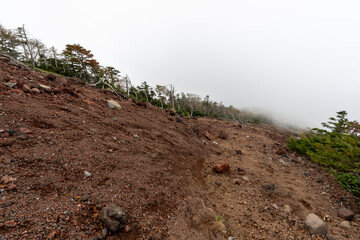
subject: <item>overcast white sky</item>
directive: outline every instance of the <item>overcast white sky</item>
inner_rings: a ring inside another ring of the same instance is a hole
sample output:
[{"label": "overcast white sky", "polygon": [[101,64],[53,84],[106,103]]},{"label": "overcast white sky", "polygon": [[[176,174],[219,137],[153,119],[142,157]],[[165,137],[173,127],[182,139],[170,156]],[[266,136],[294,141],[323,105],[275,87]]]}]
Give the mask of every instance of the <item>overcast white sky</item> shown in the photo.
[{"label": "overcast white sky", "polygon": [[360,1],[338,0],[233,0],[112,0],[92,1],[68,0],[56,1],[34,0],[1,1],[0,23],[8,28],[15,28],[24,24],[32,36],[39,39],[49,46],[53,45],[61,51],[66,44],[77,43],[92,51],[101,64],[112,66],[129,75],[134,84],[138,85],[143,81],[147,81],[150,85],[174,83],[177,91],[196,93],[203,97],[209,93],[211,99],[241,108],[259,108],[272,113],[276,119],[312,127],[334,115],[336,111],[347,110],[350,118],[360,120]]}]

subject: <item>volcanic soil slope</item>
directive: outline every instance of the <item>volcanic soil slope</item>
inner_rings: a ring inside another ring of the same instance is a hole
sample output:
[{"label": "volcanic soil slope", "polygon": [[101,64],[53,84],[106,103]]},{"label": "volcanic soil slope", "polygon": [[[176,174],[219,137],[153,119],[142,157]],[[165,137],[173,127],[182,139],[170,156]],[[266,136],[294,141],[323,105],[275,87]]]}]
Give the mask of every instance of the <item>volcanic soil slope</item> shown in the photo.
[{"label": "volcanic soil slope", "polygon": [[[144,103],[121,99],[107,91],[93,88],[79,81],[34,71],[23,65],[4,56],[0,57],[0,239],[205,239],[359,239],[360,228],[358,210],[354,198],[342,190],[332,177],[308,160],[289,151],[286,147],[285,140],[292,135],[288,131],[267,125],[240,124],[232,121],[223,121],[205,118],[184,118]],[[99,217],[100,210],[110,204],[118,205],[128,214],[128,223],[124,230],[110,233]],[[309,213],[314,213],[324,220],[327,230],[326,236],[311,236],[303,221]],[[344,223],[344,218],[338,211],[344,206],[352,210],[355,216],[352,221]],[[115,100],[121,107],[109,104],[109,100]]]}]

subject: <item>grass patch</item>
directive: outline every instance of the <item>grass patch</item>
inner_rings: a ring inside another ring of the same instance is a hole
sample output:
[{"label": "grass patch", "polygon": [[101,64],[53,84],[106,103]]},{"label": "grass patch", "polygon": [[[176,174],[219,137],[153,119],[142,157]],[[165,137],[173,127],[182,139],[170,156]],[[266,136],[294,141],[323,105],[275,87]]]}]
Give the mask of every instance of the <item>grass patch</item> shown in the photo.
[{"label": "grass patch", "polygon": [[47,74],[51,74],[59,77],[63,77],[66,78],[66,76],[53,72],[49,71],[39,68],[34,68],[37,70],[43,73]]}]

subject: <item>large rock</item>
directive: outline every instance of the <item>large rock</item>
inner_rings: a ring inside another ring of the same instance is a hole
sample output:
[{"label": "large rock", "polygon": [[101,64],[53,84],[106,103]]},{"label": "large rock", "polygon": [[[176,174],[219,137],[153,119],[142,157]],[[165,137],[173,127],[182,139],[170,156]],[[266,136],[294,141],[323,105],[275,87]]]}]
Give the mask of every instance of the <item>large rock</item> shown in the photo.
[{"label": "large rock", "polygon": [[111,108],[122,109],[122,108],[119,104],[119,103],[113,100],[108,100],[107,102],[109,107]]},{"label": "large rock", "polygon": [[101,210],[100,215],[100,220],[105,223],[106,226],[109,231],[114,232],[120,231],[124,230],[128,221],[128,218],[126,213],[119,207],[113,204],[111,204]]},{"label": "large rock", "polygon": [[354,212],[351,211],[351,210],[344,207],[342,207],[338,212],[339,216],[349,221],[352,221],[353,220],[355,215]]},{"label": "large rock", "polygon": [[312,213],[308,215],[305,220],[305,225],[308,230],[309,230],[310,234],[315,235],[326,235],[327,233],[327,228],[324,221],[319,217],[316,215]]}]

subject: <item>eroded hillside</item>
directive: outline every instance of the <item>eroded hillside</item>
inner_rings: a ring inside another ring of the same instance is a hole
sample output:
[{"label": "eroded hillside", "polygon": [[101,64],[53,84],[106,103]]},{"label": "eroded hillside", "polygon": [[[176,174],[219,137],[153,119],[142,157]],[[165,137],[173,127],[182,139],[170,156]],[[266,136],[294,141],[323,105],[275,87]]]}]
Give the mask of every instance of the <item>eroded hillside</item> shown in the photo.
[{"label": "eroded hillside", "polygon": [[[333,178],[307,160],[288,151],[284,141],[292,133],[267,125],[250,125],[204,118],[186,119],[147,104],[121,99],[111,93],[80,84],[75,80],[35,72],[5,57],[0,57],[0,177],[11,179],[0,184],[0,239],[227,239],[232,236],[241,239],[312,239],[303,220],[311,212],[324,219],[328,232],[327,236],[317,236],[318,239],[359,239],[359,216],[356,215],[349,228],[338,226],[344,220],[338,213],[343,204],[356,213],[357,209],[353,197],[340,189]],[[125,209],[130,221],[124,231],[115,233],[106,233],[104,224],[99,220],[99,211],[111,202]],[[109,104],[108,100],[114,100],[120,104],[120,108]],[[213,166],[220,167],[216,173]]]}]

